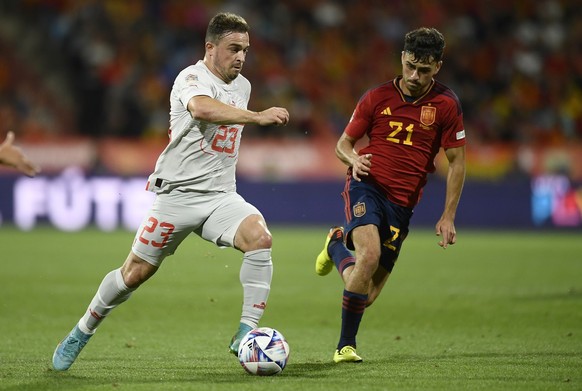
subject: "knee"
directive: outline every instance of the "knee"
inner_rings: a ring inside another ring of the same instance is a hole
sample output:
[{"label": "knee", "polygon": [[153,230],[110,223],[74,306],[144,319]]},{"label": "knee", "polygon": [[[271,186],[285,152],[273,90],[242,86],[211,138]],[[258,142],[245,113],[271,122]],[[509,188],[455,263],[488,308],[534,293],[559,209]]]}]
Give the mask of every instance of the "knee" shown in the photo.
[{"label": "knee", "polygon": [[265,249],[272,249],[272,236],[268,230],[260,229],[262,227],[258,227],[251,236],[241,248],[244,252]]},{"label": "knee", "polygon": [[262,249],[268,249],[272,248],[272,236],[261,216],[253,215],[246,219],[239,228],[235,237],[235,247],[244,252]]},{"label": "knee", "polygon": [[131,252],[127,258],[121,269],[122,276],[125,284],[128,288],[135,289],[148,279],[157,271],[157,267],[155,267]]},{"label": "knee", "polygon": [[272,236],[268,230],[263,230],[258,236],[255,242],[255,245],[256,249],[268,249],[272,248]]}]

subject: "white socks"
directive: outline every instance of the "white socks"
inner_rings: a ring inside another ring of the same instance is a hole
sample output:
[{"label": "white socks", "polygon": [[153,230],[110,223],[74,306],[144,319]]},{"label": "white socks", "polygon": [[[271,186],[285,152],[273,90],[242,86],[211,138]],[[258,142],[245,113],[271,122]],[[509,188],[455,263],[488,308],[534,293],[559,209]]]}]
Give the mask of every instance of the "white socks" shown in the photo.
[{"label": "white socks", "polygon": [[121,269],[116,269],[107,274],[102,281],[85,314],[80,320],[78,325],[81,331],[87,334],[93,334],[98,326],[109,313],[116,307],[127,300],[131,295],[134,289],[128,288],[125,284],[121,273]]},{"label": "white socks", "polygon": [[[273,269],[271,257],[271,249],[261,249],[244,253],[243,260],[240,271],[240,281],[243,287],[243,301],[241,322],[253,328],[257,327],[258,323],[264,312],[270,291]],[[86,334],[93,334],[98,326],[109,313],[119,305],[128,300],[134,290],[125,285],[120,269],[116,269],[107,274],[102,281],[86,312],[78,324],[79,329]]]},{"label": "white socks", "polygon": [[273,271],[273,267],[271,257],[271,249],[261,249],[244,253],[243,260],[240,271],[240,281],[243,287],[243,293],[244,295],[241,319],[241,323],[247,324],[253,328],[257,327],[258,323],[264,312],[269,294]]}]

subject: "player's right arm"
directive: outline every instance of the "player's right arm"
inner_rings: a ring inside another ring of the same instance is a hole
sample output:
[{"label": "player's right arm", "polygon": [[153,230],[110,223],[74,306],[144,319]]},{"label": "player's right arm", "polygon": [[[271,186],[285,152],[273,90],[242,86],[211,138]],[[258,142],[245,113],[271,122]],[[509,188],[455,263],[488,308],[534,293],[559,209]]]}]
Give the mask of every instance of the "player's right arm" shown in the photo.
[{"label": "player's right arm", "polygon": [[364,137],[371,125],[372,114],[372,110],[369,109],[371,105],[371,96],[369,91],[361,97],[342,135],[336,144],[335,152],[337,157],[346,165],[352,169],[352,177],[359,182],[370,173],[372,154],[366,154],[360,155],[356,152],[355,147],[357,141]]},{"label": "player's right arm", "polygon": [[188,102],[187,108],[194,119],[207,122],[221,125],[242,124],[255,124],[263,126],[268,125],[286,125],[289,120],[289,113],[285,108],[277,107],[272,107],[259,112],[238,108],[221,102],[208,96],[202,95],[198,95],[191,98]]},{"label": "player's right arm", "polygon": [[343,163],[352,168],[352,177],[357,181],[361,181],[361,176],[368,176],[370,171],[372,155],[371,154],[359,155],[355,150],[355,145],[358,139],[351,136],[344,132],[338,141],[335,148],[336,155]]},{"label": "player's right arm", "polygon": [[13,145],[14,137],[15,139],[14,133],[10,131],[7,135],[5,141],[0,144],[0,164],[13,167],[31,177],[35,176],[41,169],[28,159],[21,149]]}]

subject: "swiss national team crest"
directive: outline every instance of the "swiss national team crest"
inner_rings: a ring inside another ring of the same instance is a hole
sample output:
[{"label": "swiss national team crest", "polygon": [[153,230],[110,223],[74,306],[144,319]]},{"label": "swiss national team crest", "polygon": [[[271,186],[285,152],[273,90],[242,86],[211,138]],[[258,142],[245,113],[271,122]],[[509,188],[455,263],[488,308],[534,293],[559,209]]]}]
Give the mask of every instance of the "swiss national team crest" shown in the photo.
[{"label": "swiss national team crest", "polygon": [[423,125],[428,126],[432,125],[435,121],[436,117],[436,107],[430,106],[422,106],[421,108],[420,121]]},{"label": "swiss national team crest", "polygon": [[365,203],[361,202],[357,202],[353,207],[353,213],[355,217],[362,217],[366,212],[366,208]]},{"label": "swiss national team crest", "polygon": [[185,79],[188,86],[196,86],[198,81],[199,80],[197,75],[195,74],[188,74]]}]

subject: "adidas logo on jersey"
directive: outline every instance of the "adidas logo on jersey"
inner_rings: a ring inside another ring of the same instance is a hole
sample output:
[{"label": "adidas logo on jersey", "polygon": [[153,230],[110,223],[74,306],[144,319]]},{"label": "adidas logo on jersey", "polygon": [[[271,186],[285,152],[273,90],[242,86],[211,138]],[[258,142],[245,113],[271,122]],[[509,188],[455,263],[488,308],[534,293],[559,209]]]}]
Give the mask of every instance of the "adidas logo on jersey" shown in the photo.
[{"label": "adidas logo on jersey", "polygon": [[389,107],[386,107],[381,113],[381,114],[386,115],[392,115],[391,111]]}]

